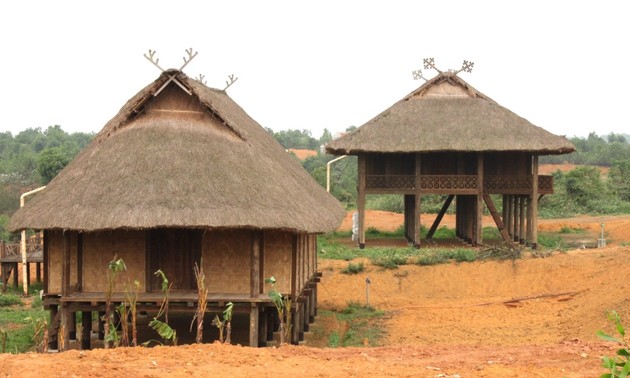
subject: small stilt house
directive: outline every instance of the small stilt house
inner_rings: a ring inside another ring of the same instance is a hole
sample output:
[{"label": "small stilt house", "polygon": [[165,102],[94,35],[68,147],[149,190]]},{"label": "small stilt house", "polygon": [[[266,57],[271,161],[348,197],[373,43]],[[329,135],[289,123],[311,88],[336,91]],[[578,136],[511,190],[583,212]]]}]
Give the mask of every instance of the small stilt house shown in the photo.
[{"label": "small stilt house", "polygon": [[[10,223],[11,230],[34,229],[44,231],[44,304],[51,313],[51,335],[59,341],[60,350],[68,346],[76,315],[81,314],[83,323],[81,341],[84,348],[89,348],[93,313],[103,313],[106,300],[108,263],[116,256],[126,262],[126,277],[140,282],[138,310],[150,312],[158,310],[163,297],[160,278],[153,273],[161,269],[172,284],[169,300],[170,312],[191,314],[185,329],[189,326],[198,298],[193,265],[198,264],[206,275],[208,312],[220,313],[230,301],[235,313],[244,318],[241,331],[250,346],[264,346],[278,324],[277,312],[267,293],[271,289],[264,279],[274,276],[277,281],[276,290],[292,299],[292,342],[297,343],[316,315],[318,271],[316,253],[316,234],[336,230],[345,213],[341,205],[310,177],[297,161],[289,154],[223,90],[212,89],[177,70],[168,70],[129,100],[95,137],[93,141],[43,190],[13,216]],[[121,279],[115,282],[113,303],[124,301],[125,285]],[[205,338],[214,329],[207,321]]]},{"label": "small stilt house", "polygon": [[[453,72],[440,72],[438,75],[357,129],[330,142],[326,147],[327,152],[337,155],[358,155],[358,181],[359,247],[365,247],[365,194],[398,194],[404,196],[404,220],[405,236],[416,246],[420,246],[420,233],[421,195],[436,194],[444,196],[446,201],[426,237],[430,239],[454,198],[456,205],[456,233],[458,237],[475,245],[482,243],[482,213],[485,205],[489,209],[504,240],[509,243],[526,243],[536,248],[538,203],[540,196],[553,193],[553,177],[538,175],[538,160],[541,155],[571,153],[575,148],[566,138],[555,135],[530,123],[476,90]],[[493,193],[502,199],[502,210],[500,214],[492,198]]]}]

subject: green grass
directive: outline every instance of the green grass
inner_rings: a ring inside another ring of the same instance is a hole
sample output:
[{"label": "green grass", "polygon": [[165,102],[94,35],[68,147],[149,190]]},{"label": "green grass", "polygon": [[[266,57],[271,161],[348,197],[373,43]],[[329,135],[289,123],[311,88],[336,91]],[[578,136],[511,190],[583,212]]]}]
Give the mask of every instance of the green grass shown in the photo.
[{"label": "green grass", "polygon": [[349,302],[346,308],[339,313],[335,314],[339,322],[344,322],[347,326],[345,333],[341,335],[336,332],[332,333],[329,338],[329,347],[356,347],[369,345],[370,346],[378,346],[385,333],[381,325],[383,316],[386,315],[384,311],[377,310],[372,307],[363,305],[355,302]]},{"label": "green grass", "polygon": [[30,288],[30,293],[38,293],[33,298],[32,302],[29,306],[21,297],[21,288],[7,288],[7,292],[0,295],[0,353],[21,353],[29,350],[34,346],[33,338],[35,327],[32,321],[28,321],[29,318],[35,321],[39,319],[48,321],[48,314],[43,310],[42,302],[38,295],[41,285],[35,285]]},{"label": "green grass", "polygon": [[357,264],[353,263],[349,263],[347,267],[340,271],[344,274],[349,274],[347,275],[357,274],[363,272],[365,269],[363,262],[361,262]]},{"label": "green grass", "polygon": [[560,235],[552,233],[538,233],[538,245],[548,249],[559,250],[564,250],[568,249],[568,245]]},{"label": "green grass", "polygon": [[581,228],[574,228],[568,227],[564,226],[566,227],[562,227],[559,233],[562,234],[582,234],[586,232],[586,230]]}]

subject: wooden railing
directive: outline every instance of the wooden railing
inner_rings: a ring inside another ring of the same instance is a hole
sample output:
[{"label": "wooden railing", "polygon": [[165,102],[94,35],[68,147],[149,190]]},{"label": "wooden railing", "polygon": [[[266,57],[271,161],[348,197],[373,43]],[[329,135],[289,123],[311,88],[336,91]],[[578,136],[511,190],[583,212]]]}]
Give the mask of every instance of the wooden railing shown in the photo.
[{"label": "wooden railing", "polygon": [[[366,175],[366,190],[371,191],[399,192],[415,191],[418,185],[422,193],[451,194],[474,194],[477,190],[478,181],[476,175],[422,175],[418,181],[414,175]],[[532,176],[486,176],[484,180],[484,194],[529,194],[532,190]],[[538,194],[553,194],[553,176],[538,175]]]},{"label": "wooden railing", "polygon": [[[22,261],[20,243],[8,243],[0,242],[0,261],[13,262],[18,262]],[[27,261],[41,261],[43,256],[43,247],[41,243],[33,242],[26,242]]]}]

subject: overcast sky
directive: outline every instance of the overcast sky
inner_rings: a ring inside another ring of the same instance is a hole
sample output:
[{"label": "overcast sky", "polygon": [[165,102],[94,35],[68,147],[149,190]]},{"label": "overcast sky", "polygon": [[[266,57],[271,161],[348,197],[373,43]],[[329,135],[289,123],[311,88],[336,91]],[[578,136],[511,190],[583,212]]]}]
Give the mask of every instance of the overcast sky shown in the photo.
[{"label": "overcast sky", "polygon": [[[60,124],[65,131],[97,132],[115,115],[128,99],[159,76],[159,70],[142,57],[150,49],[156,50],[163,68],[180,68],[186,48],[192,47],[199,54],[183,71],[193,78],[203,73],[208,86],[222,89],[229,74],[235,74],[239,80],[227,91],[260,125],[274,129],[308,129],[318,138],[325,127],[334,133],[364,123],[424,83],[413,80],[411,71],[422,67],[423,58],[433,57],[440,70],[458,69],[465,59],[475,63],[473,72],[458,74],[475,88],[532,123],[560,135],[585,136],[593,130],[599,134],[630,133],[629,99],[630,77],[624,65],[630,64],[630,16],[624,1],[341,1],[113,1],[1,1],[0,5],[0,104],[0,131],[19,132],[27,128]],[[423,70],[428,79],[435,75],[435,71]]]}]

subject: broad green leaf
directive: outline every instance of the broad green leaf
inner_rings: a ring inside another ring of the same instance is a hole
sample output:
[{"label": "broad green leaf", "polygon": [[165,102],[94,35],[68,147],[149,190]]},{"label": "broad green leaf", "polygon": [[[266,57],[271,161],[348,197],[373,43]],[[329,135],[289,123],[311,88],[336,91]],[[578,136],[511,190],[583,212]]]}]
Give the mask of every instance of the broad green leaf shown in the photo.
[{"label": "broad green leaf", "polygon": [[614,342],[620,343],[622,342],[618,339],[605,333],[601,331],[597,331],[597,336],[604,340]]},{"label": "broad green leaf", "polygon": [[616,354],[620,356],[626,357],[630,357],[630,352],[628,352],[628,350],[624,348],[620,349],[619,349]]}]

